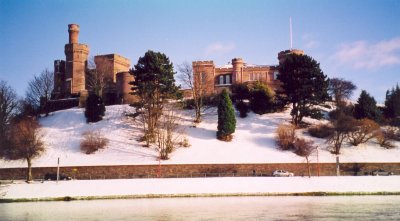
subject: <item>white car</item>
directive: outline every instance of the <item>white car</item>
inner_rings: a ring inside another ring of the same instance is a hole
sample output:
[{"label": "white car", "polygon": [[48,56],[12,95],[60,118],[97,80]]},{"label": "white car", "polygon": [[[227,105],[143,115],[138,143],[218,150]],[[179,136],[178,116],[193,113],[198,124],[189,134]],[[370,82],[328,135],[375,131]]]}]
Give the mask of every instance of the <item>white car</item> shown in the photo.
[{"label": "white car", "polygon": [[289,172],[284,170],[277,170],[275,171],[274,171],[272,175],[275,177],[290,177],[294,176],[294,173]]}]

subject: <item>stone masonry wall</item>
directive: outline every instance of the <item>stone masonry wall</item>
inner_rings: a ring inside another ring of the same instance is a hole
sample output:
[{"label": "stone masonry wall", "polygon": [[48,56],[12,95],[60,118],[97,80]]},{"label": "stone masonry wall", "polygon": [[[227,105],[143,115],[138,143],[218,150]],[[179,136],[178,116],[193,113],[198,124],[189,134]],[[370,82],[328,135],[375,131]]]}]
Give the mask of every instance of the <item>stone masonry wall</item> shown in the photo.
[{"label": "stone masonry wall", "polygon": [[[66,167],[60,167],[60,174],[72,177],[78,179],[106,179],[135,178],[174,177],[207,177],[230,176],[270,176],[273,171],[280,169],[292,172],[297,176],[307,176],[308,173],[307,164],[299,163],[277,163],[275,164],[195,164],[173,165],[130,165],[108,166],[88,166]],[[400,163],[340,163],[340,171],[341,175],[363,175],[377,169],[382,169],[393,172],[398,176],[400,173]],[[24,179],[26,174],[26,168],[9,168],[5,169],[0,169],[0,180]],[[336,176],[336,163],[319,163],[320,176]],[[46,173],[56,173],[57,167],[35,167],[33,170],[33,175],[35,179],[42,179]],[[312,176],[317,176],[318,172],[318,164],[312,163],[311,168]]]}]

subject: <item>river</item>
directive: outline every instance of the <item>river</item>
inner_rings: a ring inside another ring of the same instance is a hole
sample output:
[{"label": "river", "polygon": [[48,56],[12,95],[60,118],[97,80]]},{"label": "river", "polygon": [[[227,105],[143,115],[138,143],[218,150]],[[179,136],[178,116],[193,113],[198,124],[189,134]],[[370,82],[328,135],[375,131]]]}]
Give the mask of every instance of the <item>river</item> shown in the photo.
[{"label": "river", "polygon": [[400,220],[400,196],[323,196],[319,197],[311,196],[287,196],[283,197],[219,197],[197,198],[164,198],[142,199],[107,200],[77,201],[6,203],[0,204],[0,221],[32,221],[41,220],[45,221],[55,220],[59,221],[80,220],[88,221],[107,220],[118,220],[122,221],[129,220],[212,220],[364,220]]}]

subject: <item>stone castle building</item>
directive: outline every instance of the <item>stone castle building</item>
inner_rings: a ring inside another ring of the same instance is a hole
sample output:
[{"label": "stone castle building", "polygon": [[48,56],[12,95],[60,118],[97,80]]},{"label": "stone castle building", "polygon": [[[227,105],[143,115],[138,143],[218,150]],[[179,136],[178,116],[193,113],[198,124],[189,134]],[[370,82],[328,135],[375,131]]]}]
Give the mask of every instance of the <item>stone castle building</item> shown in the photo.
[{"label": "stone castle building", "polygon": [[94,72],[101,75],[106,86],[104,87],[103,94],[103,98],[106,104],[129,103],[134,99],[132,95],[129,94],[131,86],[128,83],[133,80],[133,76],[129,74],[130,64],[130,60],[120,55],[116,54],[96,55],[94,58],[95,67],[89,67],[88,64],[89,46],[78,42],[78,38],[80,29],[79,25],[75,24],[68,24],[69,42],[65,46],[64,50],[66,58],[65,60],[54,60],[54,90],[52,96],[52,100],[58,100],[70,98],[79,98],[81,107],[88,95],[92,90],[92,86],[89,80],[89,74]]},{"label": "stone castle building", "polygon": [[[197,75],[203,75],[206,80],[206,94],[219,93],[225,88],[229,89],[233,83],[245,83],[250,84],[257,81],[260,81],[267,84],[271,88],[275,90],[279,87],[280,84],[277,78],[279,64],[275,65],[252,65],[245,63],[242,58],[233,58],[231,64],[220,67],[216,67],[213,61],[194,61],[192,64],[193,72]],[[278,52],[278,59],[280,64],[288,54],[297,54],[302,55],[305,53],[301,50],[293,49]],[[195,86],[199,84],[195,82]]]}]

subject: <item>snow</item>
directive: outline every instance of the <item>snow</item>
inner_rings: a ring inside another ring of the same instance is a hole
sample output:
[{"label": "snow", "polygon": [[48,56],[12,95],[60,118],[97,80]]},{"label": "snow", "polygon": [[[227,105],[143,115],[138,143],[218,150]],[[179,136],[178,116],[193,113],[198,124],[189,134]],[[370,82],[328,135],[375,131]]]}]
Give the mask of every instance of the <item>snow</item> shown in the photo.
[{"label": "snow", "polygon": [[[106,106],[106,115],[101,122],[87,124],[84,115],[84,109],[76,108],[54,112],[50,116],[39,119],[42,126],[41,130],[46,146],[46,151],[39,157],[33,160],[33,167],[56,166],[57,158],[60,157],[60,166],[111,165],[131,165],[158,164],[157,152],[154,147],[145,147],[136,140],[141,136],[141,127],[125,114],[134,112],[133,108],[127,105]],[[191,146],[186,148],[178,148],[171,154],[170,159],[160,163],[165,164],[203,164],[213,163],[217,164],[228,163],[302,163],[306,160],[289,151],[279,151],[275,143],[275,131],[278,125],[283,122],[289,122],[290,118],[289,111],[260,115],[249,113],[248,117],[244,119],[237,117],[237,127],[232,142],[219,141],[215,137],[217,125],[217,115],[215,109],[210,109],[204,117],[202,122],[193,128],[192,118],[193,110],[184,110],[179,113],[183,124],[182,128],[183,132],[182,136],[188,139]],[[345,144],[341,151],[340,162],[400,162],[400,142],[393,142],[397,147],[393,149],[384,149],[374,142],[373,141],[355,147]],[[84,132],[98,130],[110,140],[108,147],[99,151],[94,154],[88,155],[80,151],[79,146]],[[319,162],[336,162],[336,156],[330,153],[324,140],[310,137],[304,130],[297,130],[298,136],[313,140],[319,148]],[[0,168],[26,167],[26,162],[20,161],[6,161],[0,160]],[[318,125],[321,121],[306,118],[306,122]],[[311,162],[316,162],[316,153],[311,158]]]},{"label": "snow", "polygon": [[126,196],[145,197],[150,195],[155,196],[168,196],[191,195],[204,196],[212,194],[215,195],[252,195],[283,194],[316,192],[339,193],[351,193],[400,192],[400,176],[377,177],[369,176],[357,177],[348,176],[344,177],[314,177],[310,178],[298,177],[234,177],[212,178],[181,178],[159,179],[130,179],[108,180],[88,180],[56,181],[37,182],[30,184],[22,182],[0,186],[0,199],[45,198],[68,197],[110,196],[108,197]]}]

